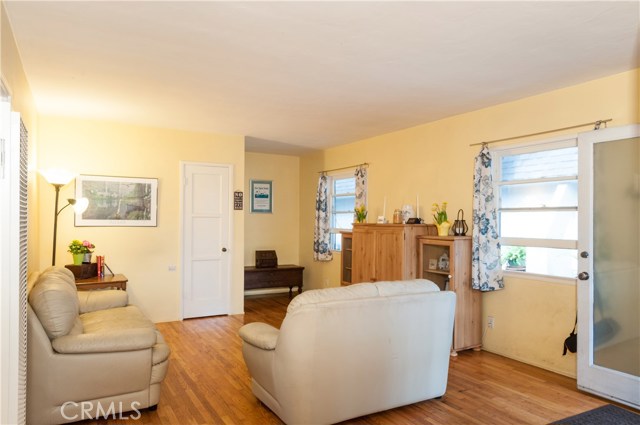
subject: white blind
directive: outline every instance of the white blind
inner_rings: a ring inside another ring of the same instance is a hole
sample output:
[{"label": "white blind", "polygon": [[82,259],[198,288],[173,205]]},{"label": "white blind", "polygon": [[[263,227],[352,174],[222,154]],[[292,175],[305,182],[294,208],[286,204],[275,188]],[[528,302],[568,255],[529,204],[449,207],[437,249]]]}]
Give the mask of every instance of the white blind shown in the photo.
[{"label": "white blind", "polygon": [[19,356],[18,399],[18,424],[26,424],[26,395],[27,373],[27,251],[28,227],[28,131],[20,118],[20,131],[19,188],[19,222],[20,226],[19,241],[19,295],[20,303],[19,307],[20,311],[19,324],[20,328],[19,333]]}]

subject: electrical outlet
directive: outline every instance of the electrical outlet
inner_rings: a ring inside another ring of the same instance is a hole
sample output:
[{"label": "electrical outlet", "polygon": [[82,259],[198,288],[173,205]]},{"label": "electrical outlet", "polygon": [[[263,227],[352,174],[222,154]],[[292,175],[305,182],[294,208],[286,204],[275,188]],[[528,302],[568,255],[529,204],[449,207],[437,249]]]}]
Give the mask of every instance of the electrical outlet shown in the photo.
[{"label": "electrical outlet", "polygon": [[488,316],[487,321],[487,326],[488,328],[493,329],[495,324],[495,320],[493,316]]}]

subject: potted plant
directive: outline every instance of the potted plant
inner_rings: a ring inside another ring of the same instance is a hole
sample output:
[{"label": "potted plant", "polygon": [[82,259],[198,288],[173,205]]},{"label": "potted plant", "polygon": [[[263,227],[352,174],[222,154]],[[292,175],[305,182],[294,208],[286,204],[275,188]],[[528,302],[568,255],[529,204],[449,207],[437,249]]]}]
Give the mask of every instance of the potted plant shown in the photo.
[{"label": "potted plant", "polygon": [[509,270],[526,271],[526,251],[525,247],[512,246],[507,248],[504,252],[502,256],[502,261],[508,271]]},{"label": "potted plant", "polygon": [[83,263],[91,263],[91,254],[93,251],[91,250],[95,248],[95,245],[87,240],[82,241],[78,240],[72,240],[68,247],[68,252],[72,253],[73,259],[73,265],[79,265]]},{"label": "potted plant", "polygon": [[364,223],[366,219],[367,215],[367,211],[365,206],[361,205],[360,207],[355,207],[354,211],[356,215],[356,219],[357,223]]},{"label": "potted plant", "polygon": [[434,221],[438,230],[438,236],[448,236],[449,232],[449,229],[451,225],[448,219],[446,208],[447,206],[447,202],[442,202],[441,206],[436,203],[432,204],[432,209]]}]

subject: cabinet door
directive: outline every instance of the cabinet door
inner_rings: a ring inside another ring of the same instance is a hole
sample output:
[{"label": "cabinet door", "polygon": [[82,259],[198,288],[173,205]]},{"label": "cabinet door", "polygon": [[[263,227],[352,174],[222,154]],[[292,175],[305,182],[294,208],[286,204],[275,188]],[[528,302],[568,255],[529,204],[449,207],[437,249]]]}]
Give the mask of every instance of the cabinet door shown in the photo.
[{"label": "cabinet door", "polygon": [[353,252],[352,233],[342,233],[342,244],[341,267],[341,285],[349,285],[353,282],[352,277]]},{"label": "cabinet door", "polygon": [[371,230],[357,229],[353,231],[352,264],[352,283],[371,282],[375,280],[375,261],[376,257],[375,248],[375,232]]},{"label": "cabinet door", "polygon": [[375,266],[375,277],[377,281],[402,280],[404,267],[404,232],[400,229],[380,229],[376,231],[375,242],[376,257]]}]

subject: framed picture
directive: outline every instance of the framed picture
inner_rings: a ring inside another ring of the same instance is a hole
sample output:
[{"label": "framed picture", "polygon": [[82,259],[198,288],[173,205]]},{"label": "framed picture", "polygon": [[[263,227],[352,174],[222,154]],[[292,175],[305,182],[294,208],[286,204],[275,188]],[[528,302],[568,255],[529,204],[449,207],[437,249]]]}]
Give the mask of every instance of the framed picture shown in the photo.
[{"label": "framed picture", "polygon": [[75,215],[75,226],[118,226],[141,227],[157,227],[157,211],[158,179],[150,178],[118,177],[81,175],[76,178],[76,199],[84,197],[90,201],[86,212]]},{"label": "framed picture", "polygon": [[430,258],[432,259],[429,259],[428,269],[431,270],[436,270],[437,268],[438,260],[434,258]]},{"label": "framed picture", "polygon": [[262,180],[251,180],[250,185],[251,204],[250,209],[252,213],[272,213],[272,181]]}]

